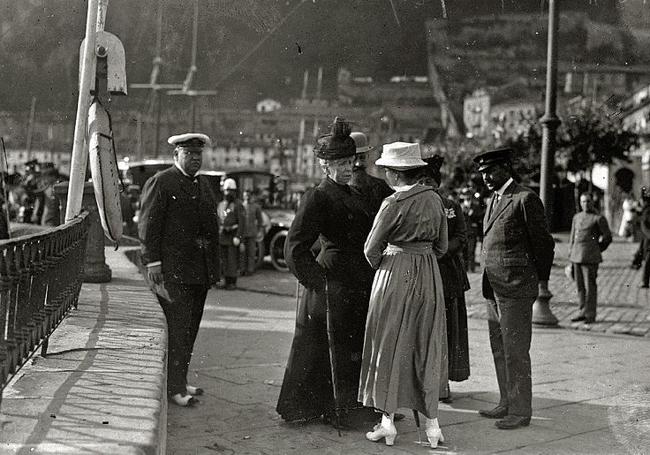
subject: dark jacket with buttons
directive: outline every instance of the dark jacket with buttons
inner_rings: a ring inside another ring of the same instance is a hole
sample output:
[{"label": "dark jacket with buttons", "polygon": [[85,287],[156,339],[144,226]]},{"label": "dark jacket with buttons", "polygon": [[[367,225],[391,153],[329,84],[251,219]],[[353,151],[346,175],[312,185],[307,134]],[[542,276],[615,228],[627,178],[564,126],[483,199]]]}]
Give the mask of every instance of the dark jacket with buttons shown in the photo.
[{"label": "dark jacket with buttons", "polygon": [[543,204],[538,196],[530,189],[513,182],[506,189],[500,200],[491,211],[487,211],[484,220],[484,237],[482,247],[482,253],[484,261],[483,283],[483,296],[490,299],[496,294],[504,298],[517,299],[535,298],[538,293],[538,280],[548,280],[554,256],[554,241],[547,229]]},{"label": "dark jacket with buttons", "polygon": [[174,166],[156,174],[145,183],[142,194],[139,228],[139,236],[142,243],[142,260],[144,264],[162,260],[162,271],[166,282],[190,285],[201,285],[210,286],[218,281],[218,257],[219,223],[217,212],[218,196],[205,176],[198,175],[195,182]]},{"label": "dark jacket with buttons", "polygon": [[569,260],[574,263],[591,264],[596,264],[602,262],[602,256],[601,252],[605,250],[612,241],[612,235],[605,217],[596,213],[589,213],[582,211],[573,216],[571,231],[569,241]]}]

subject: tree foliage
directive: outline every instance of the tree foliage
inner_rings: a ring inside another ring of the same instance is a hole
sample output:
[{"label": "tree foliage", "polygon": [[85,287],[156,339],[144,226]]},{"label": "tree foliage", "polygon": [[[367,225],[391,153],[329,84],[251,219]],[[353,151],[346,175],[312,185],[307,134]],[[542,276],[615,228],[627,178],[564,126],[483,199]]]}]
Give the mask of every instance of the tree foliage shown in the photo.
[{"label": "tree foliage", "polygon": [[571,172],[590,173],[595,164],[611,165],[615,159],[629,161],[629,153],[638,143],[638,135],[631,131],[623,130],[619,117],[598,106],[588,103],[572,109],[563,124],[559,132],[558,153],[566,162],[566,169]]}]

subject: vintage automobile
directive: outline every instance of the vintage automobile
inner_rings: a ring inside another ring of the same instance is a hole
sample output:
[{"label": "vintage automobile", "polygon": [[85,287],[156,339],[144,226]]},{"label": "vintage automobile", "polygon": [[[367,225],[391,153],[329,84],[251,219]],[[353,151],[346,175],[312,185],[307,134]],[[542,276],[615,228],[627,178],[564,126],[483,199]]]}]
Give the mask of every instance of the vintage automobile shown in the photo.
[{"label": "vintage automobile", "polygon": [[[258,246],[257,261],[260,266],[268,254],[271,264],[279,271],[288,271],[284,257],[284,242],[289,228],[294,218],[294,212],[291,208],[288,179],[275,176],[267,171],[256,169],[242,169],[225,172],[221,171],[200,170],[200,173],[209,177],[221,197],[222,192],[221,186],[225,178],[232,178],[237,182],[238,194],[241,199],[244,190],[250,190],[256,197],[263,210],[263,236],[258,237]],[[173,160],[146,160],[133,162],[120,162],[120,168],[123,181],[127,188],[134,192],[139,192],[148,178],[172,165]],[[138,217],[138,209],[133,220],[137,225]]]}]

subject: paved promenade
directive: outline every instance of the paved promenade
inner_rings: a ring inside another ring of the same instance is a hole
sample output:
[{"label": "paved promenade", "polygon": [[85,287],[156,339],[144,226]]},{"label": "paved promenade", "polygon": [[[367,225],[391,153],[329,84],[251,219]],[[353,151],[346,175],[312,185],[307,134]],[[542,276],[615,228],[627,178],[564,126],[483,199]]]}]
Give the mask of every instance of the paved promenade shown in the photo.
[{"label": "paved promenade", "polygon": [[122,250],[116,251],[106,248],[107,262],[113,272],[113,281],[105,284],[83,284],[78,306],[51,335],[47,358],[36,355],[19,372],[5,390],[0,411],[0,454],[62,453],[125,454],[146,454],[165,453],[167,409],[166,394],[166,331],[164,317],[157,303],[143,282],[135,267],[125,257]]},{"label": "paved promenade", "polygon": [[473,290],[468,293],[471,365],[472,373],[468,382],[452,383],[453,403],[440,405],[440,419],[446,441],[436,452],[415,443],[418,437],[412,416],[397,424],[399,435],[394,448],[364,440],[364,434],[372,424],[362,422],[339,437],[334,429],[321,423],[289,424],[282,422],[274,411],[294,330],[296,281],[290,274],[274,271],[267,266],[253,276],[240,278],[238,291],[210,290],[190,372],[191,381],[207,390],[196,408],[167,407],[165,396],[165,331],[163,314],[134,268],[120,251],[105,250],[115,279],[104,285],[84,284],[78,310],[72,312],[51,338],[48,358],[34,357],[7,387],[0,412],[0,453],[83,453],[106,454],[143,453],[194,454],[398,454],[444,453],[589,454],[649,454],[650,438],[650,342],[647,330],[650,312],[648,291],[638,289],[639,272],[628,268],[634,245],[616,242],[607,251],[600,275],[599,318],[590,327],[569,322],[576,311],[574,284],[561,273],[566,261],[566,243],[559,241],[551,285],[553,311],[560,320],[560,328],[534,328],[532,349],[534,409],[531,427],[514,431],[495,430],[493,421],[481,418],[475,410],[495,405],[498,395],[485,321],[481,319],[484,304],[478,293],[479,273],[470,274]]},{"label": "paved promenade", "polygon": [[[440,405],[440,419],[446,441],[436,452],[416,444],[418,438],[414,421],[407,409],[407,419],[397,424],[399,435],[395,447],[366,441],[363,434],[371,428],[371,423],[359,424],[339,437],[331,427],[318,422],[307,424],[286,424],[274,412],[294,328],[295,298],[259,291],[210,291],[190,373],[193,382],[207,390],[199,405],[193,409],[169,407],[168,454],[421,454],[425,453],[600,454],[646,454],[650,443],[650,342],[647,338],[573,330],[534,328],[532,349],[534,400],[534,414],[530,427],[514,431],[496,430],[493,420],[481,418],[476,410],[494,406],[499,399],[485,321],[474,318],[469,320],[472,375],[468,381],[452,384],[453,403]],[[264,285],[270,289],[291,285],[291,279],[277,276],[274,280],[242,279],[242,286]]]}]

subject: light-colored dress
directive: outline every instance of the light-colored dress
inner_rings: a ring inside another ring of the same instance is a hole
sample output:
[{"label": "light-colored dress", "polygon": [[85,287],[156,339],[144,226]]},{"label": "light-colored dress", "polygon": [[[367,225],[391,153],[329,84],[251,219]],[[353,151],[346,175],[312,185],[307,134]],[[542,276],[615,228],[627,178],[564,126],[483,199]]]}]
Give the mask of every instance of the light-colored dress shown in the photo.
[{"label": "light-colored dress", "polygon": [[417,184],[397,192],[384,200],[365,244],[364,251],[368,260],[376,271],[373,283],[367,320],[360,380],[359,399],[365,406],[372,407],[391,413],[400,408],[414,409],[430,418],[437,417],[440,384],[447,381],[448,368],[445,308],[442,283],[437,259],[448,250],[447,223],[441,199],[430,187]]}]

